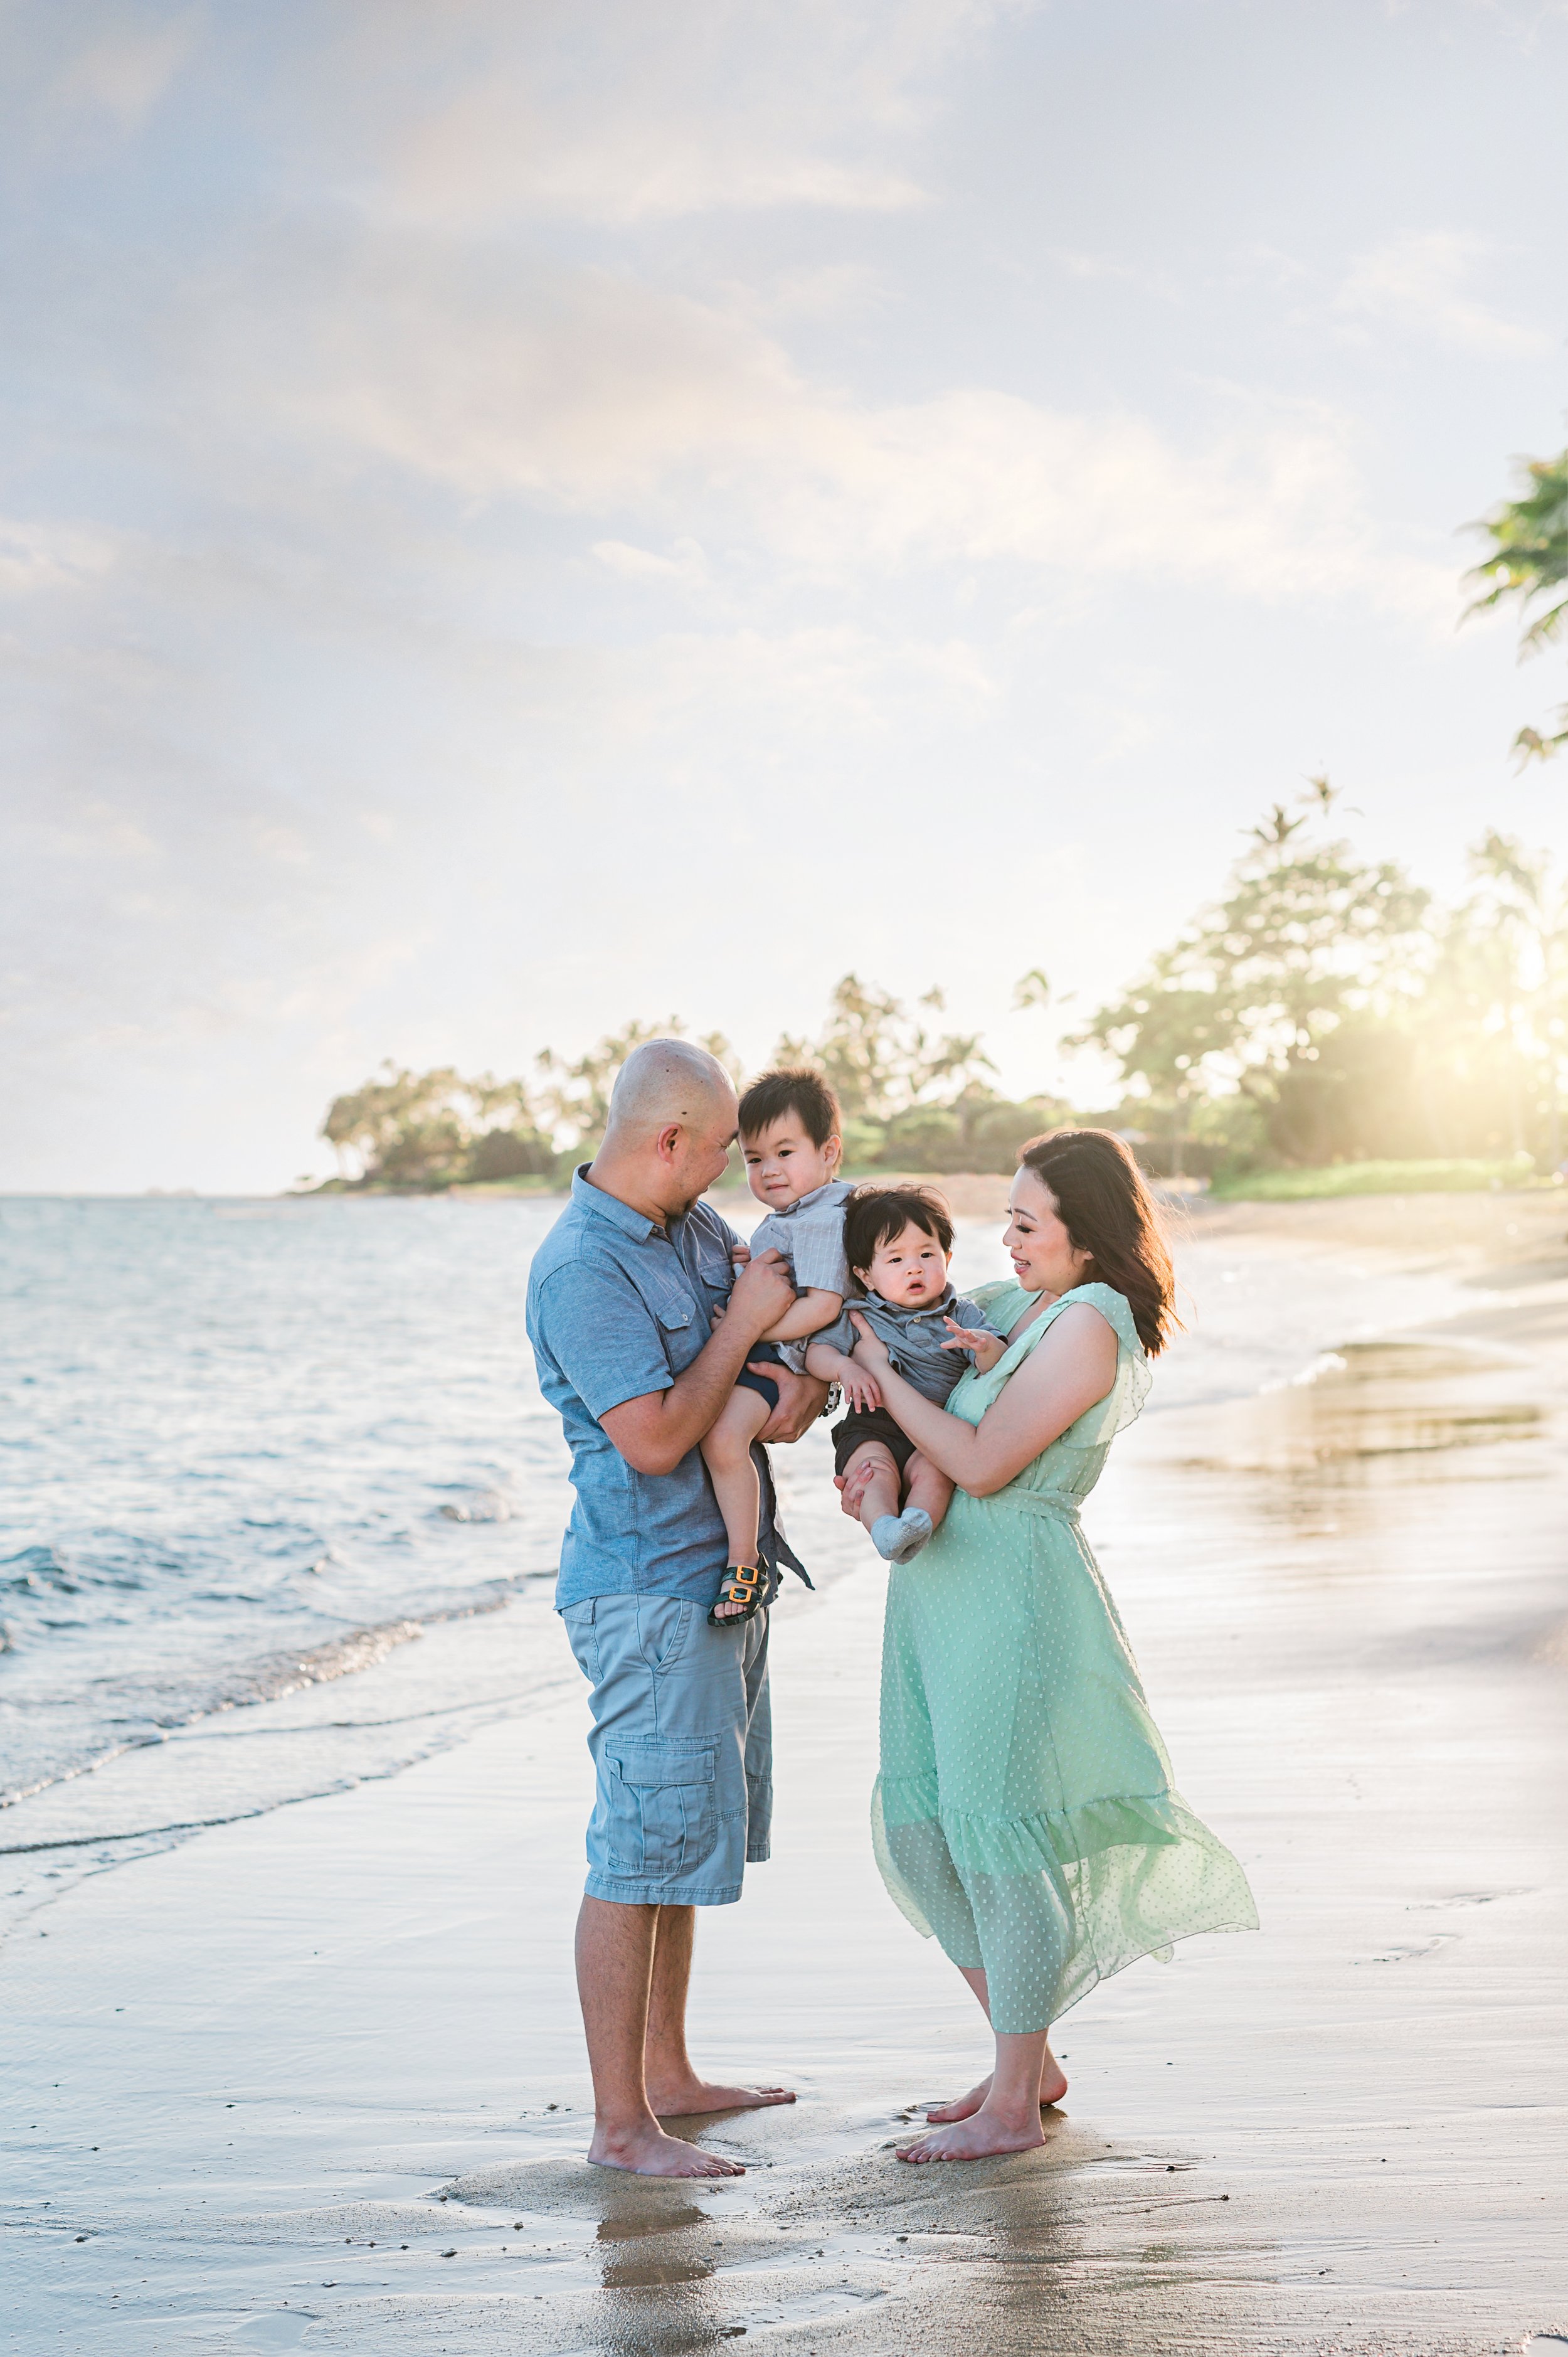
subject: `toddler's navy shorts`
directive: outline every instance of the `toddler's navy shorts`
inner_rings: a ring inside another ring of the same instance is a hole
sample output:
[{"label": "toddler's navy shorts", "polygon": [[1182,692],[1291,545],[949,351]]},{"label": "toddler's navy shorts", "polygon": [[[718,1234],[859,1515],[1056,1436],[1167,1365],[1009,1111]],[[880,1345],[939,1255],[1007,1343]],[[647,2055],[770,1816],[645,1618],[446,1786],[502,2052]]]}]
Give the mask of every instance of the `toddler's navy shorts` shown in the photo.
[{"label": "toddler's navy shorts", "polygon": [[[752,1373],[744,1368],[736,1380],[736,1387],[752,1389],[763,1397],[770,1410],[777,1407],[779,1396],[778,1384],[765,1377]],[[751,1359],[784,1364],[779,1351],[772,1343],[761,1342],[749,1353]]]}]

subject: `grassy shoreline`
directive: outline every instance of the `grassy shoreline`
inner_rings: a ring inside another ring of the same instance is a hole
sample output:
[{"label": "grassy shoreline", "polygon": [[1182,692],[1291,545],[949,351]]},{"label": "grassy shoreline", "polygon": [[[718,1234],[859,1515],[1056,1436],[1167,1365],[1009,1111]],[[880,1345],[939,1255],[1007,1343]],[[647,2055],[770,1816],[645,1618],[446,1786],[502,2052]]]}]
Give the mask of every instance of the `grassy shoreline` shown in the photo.
[{"label": "grassy shoreline", "polygon": [[1217,1178],[1208,1191],[1215,1201],[1294,1201],[1370,1195],[1443,1192],[1469,1193],[1524,1190],[1552,1183],[1540,1178],[1529,1159],[1510,1158],[1505,1160],[1441,1159],[1410,1161],[1372,1160],[1305,1168],[1256,1170]]}]

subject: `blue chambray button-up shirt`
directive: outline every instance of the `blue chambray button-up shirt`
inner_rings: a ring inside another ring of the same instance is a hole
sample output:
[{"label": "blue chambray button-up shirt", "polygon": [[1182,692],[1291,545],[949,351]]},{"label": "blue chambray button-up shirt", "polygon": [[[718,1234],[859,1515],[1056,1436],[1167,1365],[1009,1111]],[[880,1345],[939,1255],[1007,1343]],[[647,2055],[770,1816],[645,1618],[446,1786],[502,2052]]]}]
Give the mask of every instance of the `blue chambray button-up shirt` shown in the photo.
[{"label": "blue chambray button-up shirt", "polygon": [[[736,1274],[731,1254],[739,1238],[705,1201],[662,1228],[585,1178],[586,1164],[574,1175],[571,1200],[532,1259],[525,1319],[542,1392],[562,1416],[573,1460],[574,1506],[561,1556],[555,1609],[609,1593],[646,1593],[693,1598],[707,1608],[716,1598],[728,1555],[724,1523],[700,1450],[693,1447],[667,1475],[642,1475],[627,1462],[603,1430],[598,1418],[628,1400],[671,1387],[709,1340],[712,1310],[727,1298]],[[762,1487],[761,1552],[777,1577],[779,1564],[803,1573],[777,1527],[767,1451],[755,1448]]]}]

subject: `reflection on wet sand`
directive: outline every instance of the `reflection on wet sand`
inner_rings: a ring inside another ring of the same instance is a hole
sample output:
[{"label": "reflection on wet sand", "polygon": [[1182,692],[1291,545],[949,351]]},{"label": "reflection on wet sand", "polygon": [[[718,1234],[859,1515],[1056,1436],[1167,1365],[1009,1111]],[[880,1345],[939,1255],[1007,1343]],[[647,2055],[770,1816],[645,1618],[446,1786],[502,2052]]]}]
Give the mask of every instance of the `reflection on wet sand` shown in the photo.
[{"label": "reflection on wet sand", "polygon": [[705,2223],[706,2212],[687,2202],[660,2212],[650,2211],[641,2202],[627,2208],[609,2208],[601,2215],[597,2229],[598,2242],[612,2243],[671,2233],[683,2226]]},{"label": "reflection on wet sand", "polygon": [[598,2219],[596,2242],[611,2246],[603,2255],[601,2282],[607,2290],[660,2288],[702,2281],[714,2275],[713,2256],[676,2248],[684,2230],[695,2226],[706,2234],[709,2223],[703,2210],[682,2203],[660,2215],[640,2206],[631,2210],[617,2205]]},{"label": "reflection on wet sand", "polygon": [[[1546,1419],[1546,1409],[1530,1394],[1528,1372],[1514,1358],[1425,1341],[1348,1343],[1320,1357],[1292,1383],[1207,1414],[1204,1437],[1182,1461],[1240,1471],[1344,1479],[1344,1469],[1373,1459],[1483,1447],[1536,1437]],[[1497,1479],[1516,1469],[1501,1459],[1487,1470]]]},{"label": "reflection on wet sand", "polygon": [[[485,2209],[531,2212],[513,2225],[549,2248],[553,2287],[545,2319],[516,2305],[509,2347],[666,2357],[764,2332],[773,2346],[812,2352],[819,2342],[889,2352],[913,2348],[1078,2352],[1099,2346],[1094,2319],[1136,2312],[1154,2349],[1186,2328],[1198,2293],[1233,2341],[1254,2313],[1255,2240],[1230,2223],[1232,2197],[1189,2157],[1136,2151],[1059,2113],[1047,2115],[1045,2149],[943,2171],[911,2172],[894,2159],[890,2142],[817,2168],[791,2168],[782,2151],[757,2197],[716,2196],[711,2208],[665,2200],[662,2189],[613,2184],[585,2168],[542,2164],[483,2172],[451,2189],[464,2225],[482,2238]],[[562,2236],[562,2208],[580,2214],[576,2235]]]}]

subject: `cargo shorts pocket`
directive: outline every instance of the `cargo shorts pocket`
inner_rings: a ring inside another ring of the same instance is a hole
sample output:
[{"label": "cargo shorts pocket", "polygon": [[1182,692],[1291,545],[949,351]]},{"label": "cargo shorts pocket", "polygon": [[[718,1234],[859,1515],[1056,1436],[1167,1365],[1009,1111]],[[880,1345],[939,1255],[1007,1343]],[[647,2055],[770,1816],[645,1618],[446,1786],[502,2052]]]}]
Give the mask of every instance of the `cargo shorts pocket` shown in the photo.
[{"label": "cargo shorts pocket", "polygon": [[596,1626],[596,1599],[591,1598],[562,1609],[559,1615],[578,1665],[592,1686],[598,1686],[601,1674]]},{"label": "cargo shorts pocket", "polygon": [[611,1872],[631,1876],[679,1876],[703,1864],[714,1843],[715,1828],[715,1749],[667,1738],[613,1742],[604,1749],[606,1796],[608,1805],[608,1862]]}]

